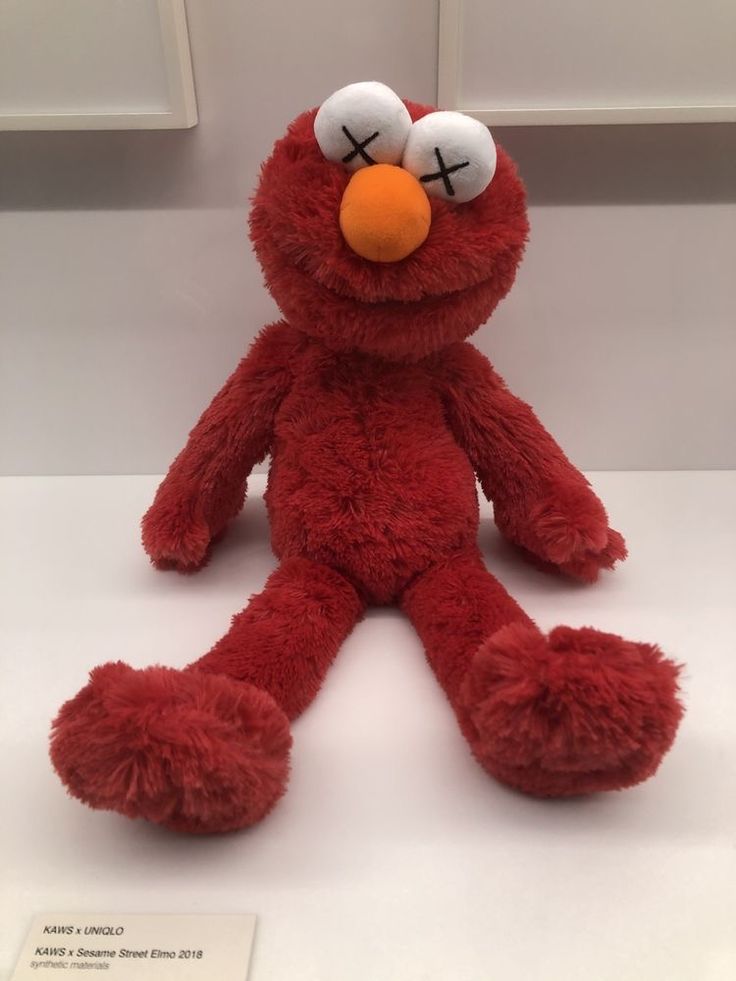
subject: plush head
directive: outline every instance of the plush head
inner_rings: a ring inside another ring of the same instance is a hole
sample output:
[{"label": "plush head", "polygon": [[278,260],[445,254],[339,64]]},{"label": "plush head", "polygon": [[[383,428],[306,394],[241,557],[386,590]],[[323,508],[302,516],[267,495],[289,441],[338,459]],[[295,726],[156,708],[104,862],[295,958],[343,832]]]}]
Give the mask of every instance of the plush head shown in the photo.
[{"label": "plush head", "polygon": [[318,109],[303,113],[290,126],[264,165],[250,216],[251,238],[272,294],[289,322],[334,350],[363,352],[396,361],[415,361],[471,334],[485,321],[512,285],[528,232],[524,189],[513,163],[481,123],[459,113],[439,111],[403,100],[379,82],[351,84],[335,93]]}]

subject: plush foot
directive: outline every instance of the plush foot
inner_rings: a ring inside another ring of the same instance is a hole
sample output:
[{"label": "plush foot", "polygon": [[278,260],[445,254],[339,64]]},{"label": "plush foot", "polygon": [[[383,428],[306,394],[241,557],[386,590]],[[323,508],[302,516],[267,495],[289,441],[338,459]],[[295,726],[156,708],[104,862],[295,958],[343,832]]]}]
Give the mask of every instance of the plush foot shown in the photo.
[{"label": "plush foot", "polygon": [[61,709],[52,727],[51,756],[55,768],[71,794],[92,807],[117,811],[130,817],[142,817],[179,832],[204,833],[229,831],[252,825],[265,816],[284,792],[288,774],[291,739],[288,720],[271,696],[253,686],[223,676],[155,667],[137,671],[120,662],[106,664],[91,671],[89,683]]},{"label": "plush foot", "polygon": [[578,795],[633,786],[653,775],[673,741],[683,711],[677,697],[679,667],[665,658],[656,646],[629,642],[617,636],[590,629],[555,628],[547,638],[532,626],[513,624],[498,631],[479,648],[464,681],[460,701],[461,723],[477,760],[498,780],[525,793],[545,797]]}]

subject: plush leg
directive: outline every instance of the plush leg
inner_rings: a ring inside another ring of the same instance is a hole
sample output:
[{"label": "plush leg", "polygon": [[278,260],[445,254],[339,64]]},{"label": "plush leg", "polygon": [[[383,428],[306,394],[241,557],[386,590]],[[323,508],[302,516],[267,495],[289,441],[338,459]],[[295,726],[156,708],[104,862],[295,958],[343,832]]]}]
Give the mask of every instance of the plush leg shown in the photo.
[{"label": "plush leg", "polygon": [[269,812],[284,791],[288,775],[290,742],[289,719],[295,717],[314,697],[343,640],[365,609],[353,587],[337,572],[304,559],[286,559],[209,653],[183,671],[157,666],[137,671],[121,662],[104,664],[92,671],[88,685],[63,706],[52,728],[51,756],[54,766],[71,793],[93,807],[115,810],[132,817],[141,816],[176,830],[197,833],[228,831],[254,824]]},{"label": "plush leg", "polygon": [[484,566],[480,554],[474,548],[432,567],[411,584],[401,602],[422,639],[431,665],[446,692],[474,755],[491,775],[520,791],[544,797],[576,795],[631,786],[652,775],[672,742],[683,710],[677,700],[677,667],[653,645],[635,643],[588,628],[558,627],[545,637]]},{"label": "plush leg", "polygon": [[190,666],[189,670],[228,677],[253,684],[269,694],[290,719],[296,718],[314,699],[342,643],[360,618],[365,607],[352,585],[339,572],[300,557],[285,560],[269,579],[263,592],[253,597],[247,607],[234,617],[229,630],[208,653]]}]

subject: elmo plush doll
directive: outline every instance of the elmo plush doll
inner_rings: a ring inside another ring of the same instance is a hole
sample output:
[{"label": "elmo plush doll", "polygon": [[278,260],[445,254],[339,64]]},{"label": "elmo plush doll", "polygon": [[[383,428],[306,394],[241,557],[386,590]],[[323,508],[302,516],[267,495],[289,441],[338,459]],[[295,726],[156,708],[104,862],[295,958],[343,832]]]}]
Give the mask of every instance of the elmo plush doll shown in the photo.
[{"label": "elmo plush doll", "polygon": [[652,776],[673,740],[682,711],[677,695],[678,668],[655,647],[589,628],[558,627],[544,635],[484,565],[479,551],[476,477],[505,538],[563,574],[588,582],[626,556],[625,545],[591,488],[525,404],[512,394],[487,360],[465,339],[486,321],[513,283],[528,232],[524,190],[513,163],[483,125],[468,117],[403,101],[382,83],[350,84],[293,122],[264,165],[250,216],[251,237],[268,285],[285,318],[265,328],[197,424],[143,519],[143,544],[156,567],[189,572],[199,569],[244,503],[248,473],[270,452],[267,504],[278,568],[210,652],[183,670],[158,665],[137,671],[119,661],[96,667],[85,687],[62,707],[52,729],[52,763],[71,793],[90,805],[193,833],[228,831],[259,822],[284,792],[289,768],[290,724],[315,697],[343,641],[370,605],[397,604],[412,622],[473,754],[489,774],[518,791],[547,798],[626,788]]}]

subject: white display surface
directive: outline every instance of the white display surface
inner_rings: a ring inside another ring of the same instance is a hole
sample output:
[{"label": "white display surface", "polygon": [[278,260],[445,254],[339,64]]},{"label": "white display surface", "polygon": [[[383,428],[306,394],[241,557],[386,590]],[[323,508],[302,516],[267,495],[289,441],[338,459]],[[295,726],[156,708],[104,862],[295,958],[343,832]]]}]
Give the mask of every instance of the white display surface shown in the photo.
[{"label": "white display surface", "polygon": [[675,659],[688,662],[684,682],[688,710],[677,742],[655,779],[633,790],[581,800],[541,802],[512,793],[493,782],[471,759],[409,624],[394,610],[373,610],[348,640],[317,701],[294,726],[293,776],[288,794],[266,822],[246,833],[194,839],[84,808],[66,797],[46,757],[48,722],[62,700],[77,692],[91,666],[108,659],[182,666],[206,650],[273,568],[259,476],[252,480],[252,498],[209,566],[195,577],[155,572],[139,547],[137,525],[158,481],[156,477],[6,478],[0,481],[3,559],[0,568],[0,652],[3,688],[0,835],[0,979],[7,980],[33,914],[39,911],[257,913],[260,919],[249,981],[420,981],[660,981],[731,981],[736,974],[736,852],[733,846],[736,817],[736,679],[734,587],[736,473],[598,473],[592,480],[632,549],[629,561],[593,587],[581,587],[531,568],[496,536],[485,505],[481,539],[488,564],[543,627],[588,624],[659,644]]}]

